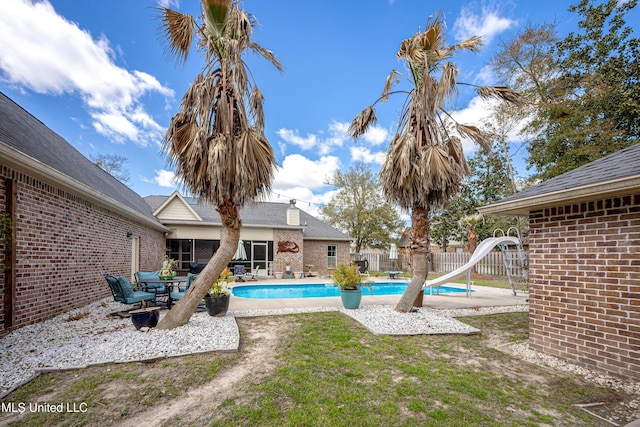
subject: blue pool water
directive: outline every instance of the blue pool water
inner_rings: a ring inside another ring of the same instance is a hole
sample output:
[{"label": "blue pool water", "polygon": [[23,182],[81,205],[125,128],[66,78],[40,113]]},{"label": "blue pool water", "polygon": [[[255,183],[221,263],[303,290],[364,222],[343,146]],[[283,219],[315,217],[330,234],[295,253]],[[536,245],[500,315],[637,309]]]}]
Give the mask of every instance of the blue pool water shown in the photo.
[{"label": "blue pool water", "polygon": [[[331,284],[269,284],[265,285],[237,285],[232,288],[232,292],[234,296],[242,298],[263,299],[306,298],[336,297],[340,296],[339,289]],[[373,289],[373,293],[367,287],[363,287],[363,296],[368,296],[399,295],[404,293],[408,284],[407,282],[377,282],[372,285]],[[440,286],[439,293],[441,294],[465,292],[465,288],[461,288],[445,286]],[[427,288],[424,293],[430,293]],[[434,295],[436,291],[434,288]]]}]

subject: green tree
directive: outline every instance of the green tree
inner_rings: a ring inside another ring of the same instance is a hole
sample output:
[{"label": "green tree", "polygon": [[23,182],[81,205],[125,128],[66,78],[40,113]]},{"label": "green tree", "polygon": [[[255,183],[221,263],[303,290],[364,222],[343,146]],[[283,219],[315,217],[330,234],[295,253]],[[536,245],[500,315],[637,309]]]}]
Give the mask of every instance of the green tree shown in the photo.
[{"label": "green tree", "polygon": [[[383,191],[388,200],[411,212],[412,236],[413,277],[395,309],[401,312],[409,312],[427,277],[430,246],[429,239],[429,211],[432,206],[442,205],[459,191],[461,179],[470,172],[463,154],[461,140],[450,130],[452,119],[446,108],[448,101],[457,94],[457,67],[450,59],[457,51],[464,50],[477,51],[481,44],[481,39],[477,37],[449,46],[445,42],[443,18],[439,15],[429,19],[423,31],[402,42],[397,57],[407,65],[409,89],[404,92],[407,97],[400,114],[399,126],[392,141],[380,174]],[[351,123],[349,133],[355,138],[363,134],[371,124],[376,121],[374,103],[361,112]],[[484,98],[495,98],[515,102],[519,100],[518,94],[503,86],[477,87],[477,93]],[[484,146],[488,146],[488,140],[478,127],[454,123],[457,133],[467,137]],[[379,100],[386,101],[394,85],[400,82],[398,71],[392,70]]]},{"label": "green tree", "polygon": [[239,0],[202,0],[203,24],[198,26],[193,16],[160,7],[163,33],[168,44],[169,53],[173,54],[179,63],[186,61],[195,34],[199,39],[196,45],[205,58],[205,65],[183,97],[179,112],[172,118],[165,136],[165,149],[179,179],[192,194],[216,206],[223,226],[220,247],[182,299],[158,323],[158,329],[169,329],[186,324],[209,289],[232,258],[236,250],[240,235],[241,222],[237,210],[246,203],[269,193],[276,164],[274,153],[264,133],[263,98],[242,58],[248,51],[258,54],[280,69],[280,65],[273,53],[254,43],[251,38],[255,22],[252,16],[239,8]]},{"label": "green tree", "polygon": [[505,159],[506,155],[501,144],[495,141],[491,151],[479,150],[468,160],[470,175],[462,181],[460,192],[443,206],[432,211],[431,220],[433,225],[430,234],[432,242],[439,244],[446,252],[446,247],[451,239],[470,243],[469,251],[474,251],[473,241],[481,241],[492,236],[493,232],[497,227],[505,230],[518,223],[517,219],[499,216],[479,216],[477,208],[500,200],[514,193],[513,186],[509,171],[509,162]]},{"label": "green tree", "polygon": [[130,175],[129,171],[124,165],[129,161],[126,157],[114,154],[104,154],[98,153],[90,156],[91,160],[99,167],[123,183],[127,184],[130,180]]},{"label": "green tree", "polygon": [[400,232],[403,228],[404,224],[395,208],[389,203],[385,201],[377,178],[368,165],[361,163],[357,163],[344,173],[336,171],[327,183],[335,187],[337,191],[328,204],[321,207],[320,212],[324,217],[326,222],[352,237],[355,241],[355,252],[359,253],[364,248],[388,248],[392,242],[398,241],[392,235]]},{"label": "green tree", "polygon": [[579,31],[568,35],[564,40],[558,40],[554,25],[529,26],[515,38],[504,45],[492,62],[494,70],[509,84],[522,93],[527,101],[525,112],[526,124],[523,135],[530,138],[528,164],[535,169],[538,178],[548,179],[638,142],[640,111],[640,39],[632,38],[633,30],[624,22],[628,13],[637,6],[637,0],[623,1],[612,0],[604,1],[583,0],[578,4],[569,8],[583,19],[578,24]]}]

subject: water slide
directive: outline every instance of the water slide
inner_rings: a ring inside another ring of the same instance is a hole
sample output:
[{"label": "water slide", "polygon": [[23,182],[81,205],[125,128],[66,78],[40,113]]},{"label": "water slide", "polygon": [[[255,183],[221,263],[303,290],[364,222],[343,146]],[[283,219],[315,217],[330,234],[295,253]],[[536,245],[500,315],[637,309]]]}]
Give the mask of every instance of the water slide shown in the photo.
[{"label": "water slide", "polygon": [[467,263],[453,271],[442,276],[432,280],[428,280],[424,283],[423,288],[430,288],[435,286],[439,286],[463,275],[467,273],[467,296],[470,296],[470,271],[476,264],[497,246],[503,244],[508,244],[519,245],[519,239],[511,236],[503,236],[501,237],[494,237],[483,240],[478,246]]}]

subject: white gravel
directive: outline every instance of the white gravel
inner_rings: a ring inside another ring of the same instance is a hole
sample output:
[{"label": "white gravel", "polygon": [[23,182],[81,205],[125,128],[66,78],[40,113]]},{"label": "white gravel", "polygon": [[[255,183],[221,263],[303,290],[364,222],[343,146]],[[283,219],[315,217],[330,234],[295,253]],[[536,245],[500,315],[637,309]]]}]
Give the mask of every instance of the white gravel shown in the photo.
[{"label": "white gravel", "polygon": [[375,334],[382,335],[406,335],[429,334],[466,334],[479,333],[479,330],[461,322],[433,310],[419,309],[413,312],[407,313],[400,313],[394,310],[392,306],[377,306],[367,305],[355,310],[341,309],[343,313],[353,318]]},{"label": "white gravel", "polygon": [[[475,333],[480,332],[453,317],[521,311],[527,311],[527,305],[443,310],[420,309],[411,313],[398,313],[390,306],[363,306],[357,310],[348,310],[335,307],[264,310],[229,311],[225,317],[211,317],[205,312],[195,313],[187,325],[168,331],[161,331],[153,328],[146,332],[136,331],[129,319],[110,315],[124,309],[124,305],[106,299],[66,313],[44,322],[24,327],[10,333],[0,339],[0,397],[4,397],[10,392],[42,372],[54,370],[84,367],[100,363],[138,361],[205,352],[238,350],[240,338],[235,317],[247,317],[329,311],[340,311],[363,325],[375,334],[393,335]],[[511,352],[518,356],[540,364],[544,357],[520,345],[512,347]],[[621,386],[623,382],[588,371],[587,375],[600,384]],[[581,374],[573,366],[546,356],[542,363]],[[640,394],[640,385],[624,386]],[[82,317],[77,320],[69,320],[74,316]]]}]

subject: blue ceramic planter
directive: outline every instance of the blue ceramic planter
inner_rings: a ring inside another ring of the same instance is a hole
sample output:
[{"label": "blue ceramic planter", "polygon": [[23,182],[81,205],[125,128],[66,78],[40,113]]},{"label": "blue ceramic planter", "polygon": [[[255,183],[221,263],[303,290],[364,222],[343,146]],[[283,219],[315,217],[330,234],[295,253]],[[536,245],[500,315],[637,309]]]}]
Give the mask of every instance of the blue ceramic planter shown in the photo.
[{"label": "blue ceramic planter", "polygon": [[362,296],[362,289],[358,289],[356,290],[340,290],[341,297],[344,308],[349,309],[355,309],[359,308]]},{"label": "blue ceramic planter", "polygon": [[131,311],[129,312],[131,317],[132,322],[135,328],[138,330],[142,327],[155,327],[159,321],[160,315],[158,306],[152,308],[140,309]]}]

